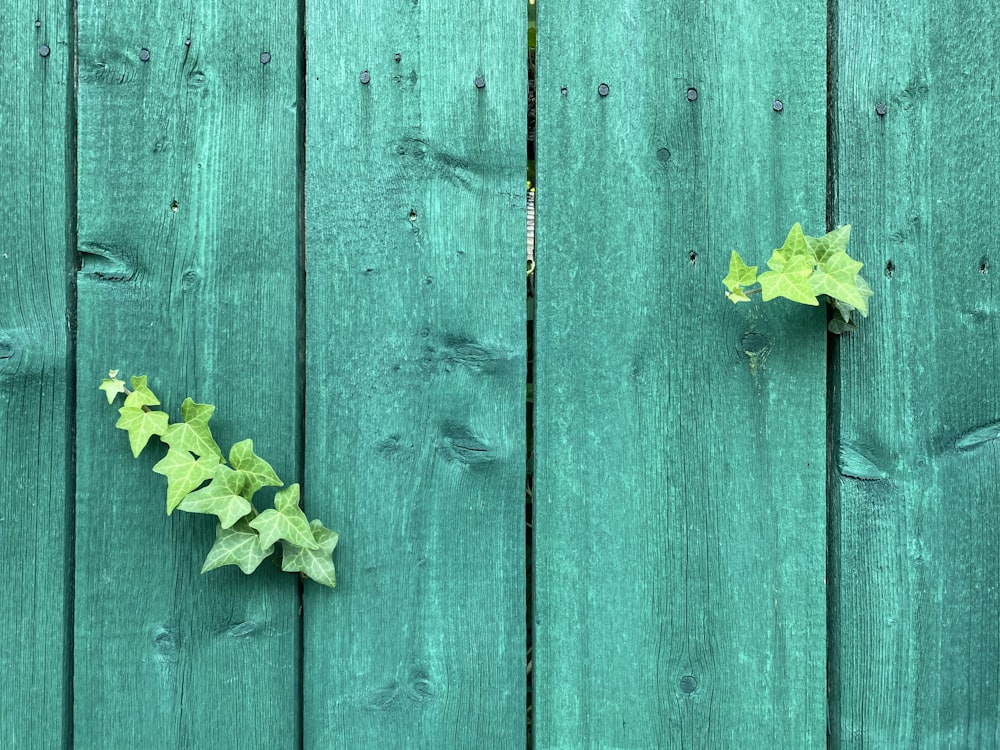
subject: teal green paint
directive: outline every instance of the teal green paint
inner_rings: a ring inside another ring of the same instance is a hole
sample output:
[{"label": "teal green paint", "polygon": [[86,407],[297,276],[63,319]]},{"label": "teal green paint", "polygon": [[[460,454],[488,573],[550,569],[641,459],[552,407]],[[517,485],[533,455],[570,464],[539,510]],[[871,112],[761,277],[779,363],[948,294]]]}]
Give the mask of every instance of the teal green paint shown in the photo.
[{"label": "teal green paint", "polygon": [[[61,747],[67,710],[66,587],[68,484],[67,480],[69,412],[67,375],[66,192],[66,87],[71,55],[63,3],[14,1],[0,15],[0,33],[5,41],[6,62],[0,70],[0,155],[7,198],[0,227],[0,541],[4,562],[0,572],[0,670],[5,684],[0,696],[0,745],[7,747]],[[43,45],[48,47],[47,57],[38,53]]]},{"label": "teal green paint", "polygon": [[722,280],[733,248],[756,258],[779,246],[794,221],[814,236],[825,230],[825,4],[809,1],[792,13],[780,3],[693,6],[679,2],[570,3],[557,0],[538,7],[535,457],[534,527],[535,559],[534,735],[536,748],[821,747],[826,736],[825,527],[825,320],[820,310],[782,302],[733,306],[724,296]]},{"label": "teal green paint", "polygon": [[526,16],[521,3],[451,4],[403,3],[311,3],[307,8],[307,352],[305,505],[308,513],[325,519],[342,534],[337,551],[338,589],[304,591],[305,748],[515,748],[525,746],[524,524]]},{"label": "teal green paint", "polygon": [[905,747],[919,749],[997,747],[1000,722],[1000,629],[1000,507],[997,503],[999,392],[996,375],[999,352],[996,257],[1000,136],[996,38],[985,31],[1000,11],[998,2],[944,4],[920,2],[894,8],[878,3],[840,3],[837,21],[836,88],[837,220],[854,225],[853,249],[870,270],[876,297],[862,333],[841,342],[837,430],[842,444],[861,448],[885,479],[863,482],[848,462],[833,478],[831,504],[831,748]]},{"label": "teal green paint", "polygon": [[127,375],[144,374],[175,418],[183,396],[218,405],[212,431],[227,446],[248,436],[286,482],[298,479],[299,393],[287,387],[297,373],[298,202],[297,171],[298,26],[294,1],[250,6],[218,3],[135,2],[79,4],[79,293],[75,727],[76,747],[140,748],[144,747],[297,748],[299,598],[295,578],[266,567],[249,579],[234,568],[198,574],[214,536],[214,524],[201,517],[163,513],[164,479],[150,471],[164,449],[148,449],[135,461],[97,384],[112,366]]}]

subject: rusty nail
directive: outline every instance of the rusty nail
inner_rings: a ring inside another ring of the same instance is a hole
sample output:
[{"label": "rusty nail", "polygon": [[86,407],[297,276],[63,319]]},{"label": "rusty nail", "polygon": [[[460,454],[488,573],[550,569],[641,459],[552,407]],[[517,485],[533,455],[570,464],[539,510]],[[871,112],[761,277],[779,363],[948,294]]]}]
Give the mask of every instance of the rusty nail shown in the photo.
[{"label": "rusty nail", "polygon": [[150,59],[150,52],[148,49],[144,48],[140,50],[139,59],[143,62],[148,62]]},{"label": "rusty nail", "polygon": [[50,54],[51,51],[49,45],[43,45],[39,47],[39,55],[43,58],[47,58]]},{"label": "rusty nail", "polygon": [[692,102],[698,99],[698,92],[696,88],[691,87],[687,89],[687,93],[686,94],[687,100]]},{"label": "rusty nail", "polygon": [[360,82],[365,85],[369,84],[371,79],[369,71],[366,70],[361,73],[360,78]]},{"label": "rusty nail", "polygon": [[606,97],[609,93],[609,86],[605,83],[601,83],[598,87],[598,92],[601,97]]},{"label": "rusty nail", "polygon": [[260,62],[262,65],[266,65],[270,63],[271,59],[271,54],[268,52],[263,52],[260,56]]}]

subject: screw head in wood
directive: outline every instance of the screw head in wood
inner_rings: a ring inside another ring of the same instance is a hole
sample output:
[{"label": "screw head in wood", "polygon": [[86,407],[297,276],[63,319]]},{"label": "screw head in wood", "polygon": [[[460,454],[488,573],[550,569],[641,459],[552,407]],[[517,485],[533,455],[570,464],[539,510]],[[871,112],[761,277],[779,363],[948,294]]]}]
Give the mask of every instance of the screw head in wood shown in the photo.
[{"label": "screw head in wood", "polygon": [[369,71],[365,70],[360,75],[360,82],[364,85],[369,84],[371,79]]},{"label": "screw head in wood", "polygon": [[878,103],[875,107],[876,114],[880,117],[884,117],[887,112],[887,105],[884,103]]},{"label": "screw head in wood", "polygon": [[148,62],[150,59],[150,52],[148,49],[144,48],[140,50],[139,59],[143,62]]},{"label": "screw head in wood", "polygon": [[698,92],[696,88],[691,87],[687,89],[686,96],[687,100],[692,102],[698,100]]},{"label": "screw head in wood", "polygon": [[608,96],[610,90],[608,85],[605,83],[601,83],[598,87],[599,96],[604,97]]},{"label": "screw head in wood", "polygon": [[486,83],[484,77],[480,75],[475,78],[475,84],[476,88],[481,89],[485,87]]},{"label": "screw head in wood", "polygon": [[46,58],[50,55],[51,51],[49,45],[41,45],[39,48],[39,54],[42,58]]},{"label": "screw head in wood", "polygon": [[781,100],[775,99],[772,104],[772,107],[775,112],[780,113],[783,111],[783,103]]},{"label": "screw head in wood", "polygon": [[266,65],[270,63],[271,59],[271,54],[268,52],[263,52],[260,56],[260,62],[262,65]]}]

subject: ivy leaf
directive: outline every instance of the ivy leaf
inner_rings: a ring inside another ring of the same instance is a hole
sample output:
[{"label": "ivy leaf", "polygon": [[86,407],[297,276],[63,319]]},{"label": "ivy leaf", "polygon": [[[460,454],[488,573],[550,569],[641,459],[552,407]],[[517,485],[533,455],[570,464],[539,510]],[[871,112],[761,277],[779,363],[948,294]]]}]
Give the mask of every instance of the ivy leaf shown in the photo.
[{"label": "ivy leaf", "polygon": [[264,547],[258,534],[242,519],[230,528],[225,528],[221,525],[217,526],[215,543],[209,552],[201,570],[202,574],[225,565],[237,565],[244,574],[251,574],[261,562],[273,552],[273,546]]},{"label": "ivy leaf", "polygon": [[131,378],[132,392],[126,397],[125,406],[140,408],[144,406],[151,406],[160,405],[160,401],[147,386],[147,376],[134,376]]},{"label": "ivy leaf", "polygon": [[851,225],[846,225],[829,232],[820,238],[806,237],[806,242],[817,263],[823,264],[832,254],[846,252],[851,230]]},{"label": "ivy leaf", "polygon": [[773,251],[771,258],[767,261],[767,265],[772,271],[779,272],[795,270],[807,265],[811,269],[815,264],[816,260],[802,231],[800,223],[796,223],[789,232],[782,247]]},{"label": "ivy leaf", "polygon": [[867,301],[856,281],[859,272],[863,264],[850,258],[845,252],[836,252],[831,254],[822,262],[818,265],[810,280],[811,289],[816,295],[825,294],[832,298],[846,303],[859,310],[863,315],[867,313]]},{"label": "ivy leaf", "polygon": [[250,498],[263,486],[282,486],[283,482],[278,477],[270,464],[253,452],[253,442],[250,438],[232,445],[229,457],[230,463],[241,477],[244,484],[243,489],[245,497]]},{"label": "ivy leaf", "polygon": [[186,495],[175,508],[186,512],[212,514],[217,516],[223,530],[232,527],[236,522],[250,513],[252,509],[250,502],[240,494],[243,489],[243,479],[239,473],[223,464],[214,467],[212,480],[206,487]]},{"label": "ivy leaf", "polygon": [[319,549],[319,545],[315,540],[307,518],[299,506],[300,490],[298,483],[276,493],[274,501],[275,509],[268,509],[249,522],[250,527],[256,529],[261,538],[261,544],[269,546],[279,539],[286,540],[296,546],[311,550]]},{"label": "ivy leaf", "polygon": [[340,536],[337,533],[325,528],[319,520],[313,520],[310,525],[311,532],[318,545],[318,549],[311,550],[296,546],[286,542],[282,542],[283,551],[282,570],[289,572],[299,572],[318,583],[332,588],[336,587],[336,577],[332,554]]},{"label": "ivy leaf", "polygon": [[169,516],[187,495],[214,476],[215,467],[219,465],[220,459],[215,456],[206,456],[196,459],[190,452],[171,447],[166,456],[153,467],[153,471],[166,477],[168,481],[166,511]]},{"label": "ivy leaf", "polygon": [[[813,264],[811,256],[801,255],[794,255],[780,259],[778,270],[772,270],[760,275],[758,280],[761,286],[762,300],[767,301],[776,297],[784,297],[793,301],[815,306],[819,304],[818,300],[811,287],[809,279],[813,272]],[[771,260],[767,263],[771,267]]]},{"label": "ivy leaf", "polygon": [[735,303],[743,301],[749,302],[749,298],[741,288],[751,286],[757,282],[757,266],[748,267],[736,251],[732,251],[731,256],[728,275],[723,279],[723,283],[727,290],[726,296]]},{"label": "ivy leaf", "polygon": [[865,302],[864,306],[857,308],[864,318],[868,316],[868,310],[867,301],[869,297],[873,296],[874,292],[873,291],[865,279],[860,274],[856,276],[855,281],[861,295],[864,298]]},{"label": "ivy leaf", "polygon": [[134,457],[138,457],[153,435],[163,435],[169,424],[167,413],[160,411],[147,411],[141,407],[125,405],[119,409],[120,417],[115,426],[128,432],[131,447]]},{"label": "ivy leaf", "polygon": [[181,451],[189,451],[198,456],[216,456],[222,461],[222,454],[221,450],[215,441],[208,426],[208,421],[216,409],[213,405],[196,403],[189,397],[182,402],[181,411],[184,422],[171,424],[161,439],[172,448]]},{"label": "ivy leaf", "polygon": [[117,378],[118,370],[110,370],[109,377],[102,380],[99,389],[105,392],[109,404],[113,403],[117,395],[126,391],[124,381]]}]

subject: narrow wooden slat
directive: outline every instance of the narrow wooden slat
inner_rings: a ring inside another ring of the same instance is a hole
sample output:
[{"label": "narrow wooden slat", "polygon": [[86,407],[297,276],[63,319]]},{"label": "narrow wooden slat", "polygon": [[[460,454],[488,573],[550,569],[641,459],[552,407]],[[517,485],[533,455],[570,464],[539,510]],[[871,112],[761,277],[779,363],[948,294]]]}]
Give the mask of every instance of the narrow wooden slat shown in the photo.
[{"label": "narrow wooden slat", "polygon": [[0,695],[0,744],[4,747],[61,747],[67,727],[68,652],[65,637],[69,588],[65,572],[70,550],[69,523],[71,482],[67,480],[72,407],[67,398],[67,307],[71,290],[67,286],[66,172],[67,78],[72,66],[65,3],[14,1],[0,15],[0,35],[5,41],[5,60],[0,72],[0,156],[6,196],[0,228],[0,544],[4,561],[0,571],[0,671],[5,683]]},{"label": "narrow wooden slat", "polygon": [[164,515],[164,479],[150,471],[164,451],[157,443],[133,461],[124,433],[113,428],[117,415],[95,387],[111,366],[125,374],[145,374],[175,420],[183,397],[218,405],[211,424],[223,449],[248,436],[286,482],[298,480],[297,305],[297,110],[299,63],[296,2],[257,4],[128,1],[114,4],[81,1],[79,5],[79,251],[79,315],[75,729],[76,747],[141,748],[145,747],[292,748],[298,747],[298,581],[267,562],[249,579],[233,567],[198,575],[214,537],[214,523],[206,516]]},{"label": "narrow wooden slat", "polygon": [[549,0],[538,12],[537,217],[534,546],[536,558],[533,728],[536,748],[821,747],[825,740],[825,321],[823,312],[781,301],[734,306],[724,298],[721,282],[734,247],[761,264],[797,220],[812,234],[823,232],[825,164],[825,4],[807,1],[792,14],[780,2],[711,4],[630,0],[617,4]]},{"label": "narrow wooden slat", "polygon": [[1000,506],[996,500],[1000,473],[1000,389],[996,375],[1000,351],[998,264],[1000,133],[996,25],[1000,2],[912,3],[902,12],[879,2],[839,3],[836,90],[839,220],[853,225],[853,245],[868,268],[875,292],[871,317],[840,346],[838,474],[834,478],[831,550],[838,565],[831,571],[831,748],[1000,748]]},{"label": "narrow wooden slat", "polygon": [[525,730],[524,562],[525,260],[526,13],[519,3],[339,3],[310,3],[307,8],[307,320],[306,501],[309,514],[327,519],[342,535],[335,555],[340,583],[335,591],[305,586],[305,748],[513,748],[523,746]]}]

